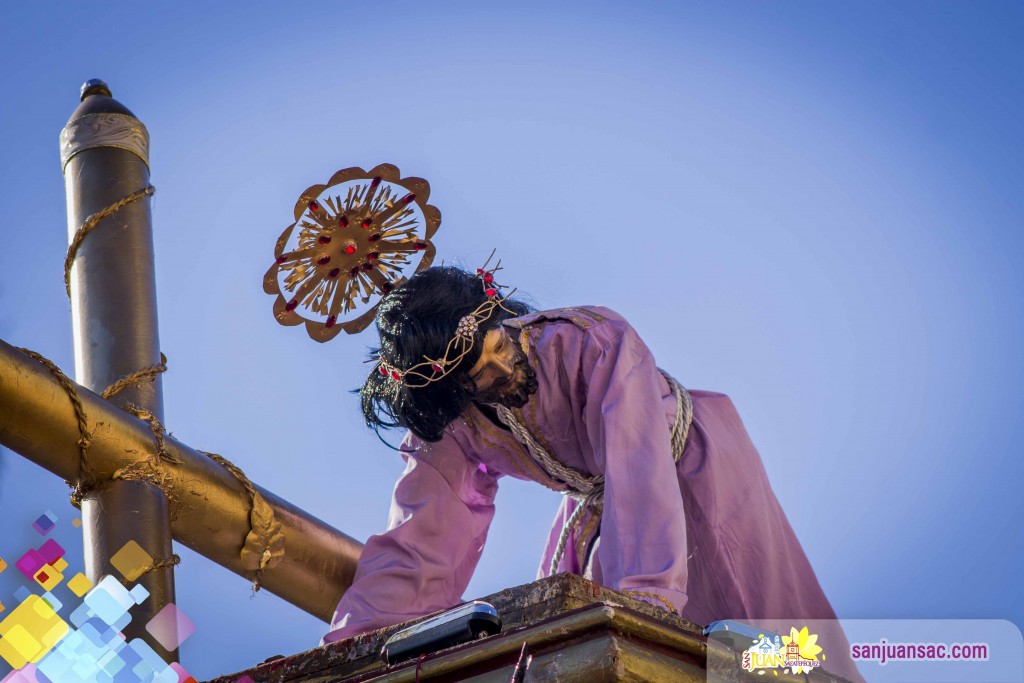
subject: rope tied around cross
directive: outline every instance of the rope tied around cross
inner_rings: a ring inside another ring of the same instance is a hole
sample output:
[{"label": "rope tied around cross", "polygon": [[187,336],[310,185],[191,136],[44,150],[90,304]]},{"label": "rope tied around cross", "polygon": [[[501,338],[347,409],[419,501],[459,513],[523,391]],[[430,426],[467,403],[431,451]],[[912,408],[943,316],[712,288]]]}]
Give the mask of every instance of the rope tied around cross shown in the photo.
[{"label": "rope tied around cross", "polygon": [[[168,433],[157,417],[149,411],[129,403],[119,407],[148,424],[155,440],[155,448],[148,458],[135,461],[115,471],[109,479],[102,480],[89,462],[88,453],[94,437],[79,392],[80,387],[64,374],[56,364],[38,352],[25,348],[18,349],[46,367],[67,395],[75,412],[79,434],[78,445],[79,456],[77,480],[66,482],[71,489],[70,502],[80,510],[83,497],[100,490],[116,480],[132,480],[145,482],[162,490],[169,503],[177,501],[168,483],[172,478],[165,468],[182,464],[182,460],[167,448]],[[285,552],[284,534],[272,508],[240,468],[221,455],[200,450],[200,452],[225,470],[241,484],[248,497],[250,506],[250,529],[239,552],[243,568],[254,572],[252,588],[254,594],[261,589],[263,571],[279,563]],[[77,253],[86,236],[106,219],[125,206],[153,194],[156,188],[148,186],[123,198],[88,217],[76,231],[70,243],[64,265],[64,277],[67,295],[71,297],[71,275]],[[167,371],[167,357],[161,352],[160,363],[141,368],[122,377],[106,388],[99,396],[109,401],[126,389],[144,382],[153,382],[159,374]],[[157,559],[139,574],[181,563],[176,553],[169,558]]]}]

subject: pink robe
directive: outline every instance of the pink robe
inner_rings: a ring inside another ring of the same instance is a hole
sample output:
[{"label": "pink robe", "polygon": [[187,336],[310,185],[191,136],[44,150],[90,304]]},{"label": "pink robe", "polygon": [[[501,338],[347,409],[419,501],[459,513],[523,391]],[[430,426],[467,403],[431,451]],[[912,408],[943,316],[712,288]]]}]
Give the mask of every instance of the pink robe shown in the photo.
[{"label": "pink robe", "polygon": [[[613,589],[646,593],[633,595],[702,625],[721,619],[768,618],[835,619],[835,614],[771,488],[757,450],[751,442],[731,400],[725,394],[691,389],[693,420],[679,464],[673,462],[669,432],[676,414],[676,400],[648,348],[624,318],[606,308],[589,306],[540,312],[504,322],[517,336],[537,375],[539,389],[516,415],[548,452],[569,467],[606,477],[602,517],[586,514],[569,538],[557,571],[584,574]],[[436,443],[424,443],[410,434],[401,445],[407,466],[395,487],[387,531],[367,539],[352,585],[340,600],[324,644],[459,604],[481,555],[494,512],[493,502],[501,476],[535,481],[561,491],[510,432],[497,426],[472,405]],[[849,650],[845,636],[839,626],[819,636],[830,671],[861,680],[836,650]],[[546,576],[562,524],[576,504],[566,496],[556,516],[537,576]],[[589,546],[594,545],[589,566],[582,566]]]}]

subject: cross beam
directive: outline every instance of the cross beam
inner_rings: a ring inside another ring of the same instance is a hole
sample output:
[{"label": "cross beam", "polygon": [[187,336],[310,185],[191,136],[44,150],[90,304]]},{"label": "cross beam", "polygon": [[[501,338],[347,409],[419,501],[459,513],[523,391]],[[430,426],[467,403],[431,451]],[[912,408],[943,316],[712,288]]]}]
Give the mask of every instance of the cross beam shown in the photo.
[{"label": "cross beam", "polygon": [[[239,553],[250,530],[250,500],[240,481],[209,457],[167,435],[165,447],[181,464],[163,464],[172,538],[251,582],[255,573],[244,568]],[[43,365],[0,339],[0,443],[67,481],[76,481],[79,472],[78,423],[67,393]],[[357,541],[277,496],[254,484],[273,510],[286,539],[284,559],[262,572],[262,586],[281,598],[329,623],[340,597],[351,584],[362,547]],[[87,461],[102,482],[117,470],[149,458],[158,446],[149,425],[80,385],[77,389],[93,435]]]}]

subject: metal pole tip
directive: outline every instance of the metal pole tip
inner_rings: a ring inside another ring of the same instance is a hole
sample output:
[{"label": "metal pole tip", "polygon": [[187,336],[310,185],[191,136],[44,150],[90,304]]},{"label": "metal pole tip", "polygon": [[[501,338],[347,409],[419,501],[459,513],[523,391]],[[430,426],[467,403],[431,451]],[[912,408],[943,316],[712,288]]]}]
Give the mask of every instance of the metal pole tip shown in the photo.
[{"label": "metal pole tip", "polygon": [[83,102],[87,96],[94,95],[104,95],[109,97],[113,96],[106,82],[100,79],[88,79],[81,87],[80,98]]}]

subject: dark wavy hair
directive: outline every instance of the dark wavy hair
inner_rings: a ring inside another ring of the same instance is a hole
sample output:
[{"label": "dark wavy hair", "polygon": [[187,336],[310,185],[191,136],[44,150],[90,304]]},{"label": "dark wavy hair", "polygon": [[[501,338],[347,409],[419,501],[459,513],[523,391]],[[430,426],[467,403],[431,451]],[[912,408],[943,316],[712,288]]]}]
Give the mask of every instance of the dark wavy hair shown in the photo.
[{"label": "dark wavy hair", "polygon": [[[371,358],[379,355],[390,365],[403,369],[422,362],[425,357],[436,357],[442,354],[455,333],[459,320],[472,312],[487,299],[480,277],[454,266],[440,266],[421,271],[383,298],[375,317],[381,345],[371,351]],[[441,439],[444,428],[460,415],[472,399],[465,386],[468,381],[468,371],[478,360],[482,352],[484,335],[512,315],[497,307],[491,316],[480,324],[471,350],[451,372],[441,379],[420,387],[400,386],[396,394],[395,381],[385,376],[374,366],[359,392],[362,411],[367,425],[379,433],[381,428],[405,427],[422,440],[434,443]],[[502,305],[521,316],[533,309],[522,301],[507,299]]]}]

